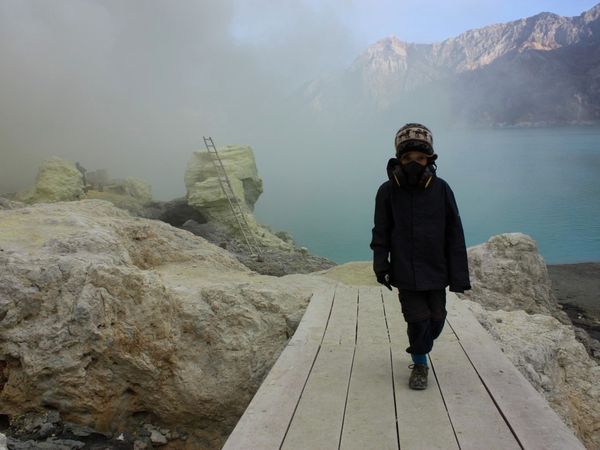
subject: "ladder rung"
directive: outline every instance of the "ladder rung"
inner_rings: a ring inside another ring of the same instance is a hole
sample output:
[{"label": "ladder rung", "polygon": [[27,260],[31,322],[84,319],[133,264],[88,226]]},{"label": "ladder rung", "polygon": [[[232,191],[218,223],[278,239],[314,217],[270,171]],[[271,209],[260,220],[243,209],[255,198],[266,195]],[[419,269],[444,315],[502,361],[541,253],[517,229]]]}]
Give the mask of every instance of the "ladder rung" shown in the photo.
[{"label": "ladder rung", "polygon": [[[222,162],[220,158],[212,137],[203,137],[205,145],[209,154],[211,155],[211,160],[217,172],[218,180],[224,193],[227,198],[235,218],[238,224],[245,241],[253,256],[256,255],[260,256],[258,249],[258,242],[251,230],[247,220],[240,204],[241,203],[234,192]],[[250,240],[253,241],[252,245]]]}]

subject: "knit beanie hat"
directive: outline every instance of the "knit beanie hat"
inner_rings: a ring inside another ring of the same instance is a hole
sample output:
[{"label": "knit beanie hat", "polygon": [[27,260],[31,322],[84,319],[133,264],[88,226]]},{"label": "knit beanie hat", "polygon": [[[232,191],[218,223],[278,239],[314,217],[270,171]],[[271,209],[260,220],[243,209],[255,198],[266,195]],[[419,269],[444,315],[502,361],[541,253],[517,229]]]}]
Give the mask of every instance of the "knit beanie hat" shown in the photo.
[{"label": "knit beanie hat", "polygon": [[417,123],[408,123],[398,130],[395,137],[396,156],[399,158],[405,153],[412,151],[419,151],[431,156],[434,155],[432,132],[424,125]]}]

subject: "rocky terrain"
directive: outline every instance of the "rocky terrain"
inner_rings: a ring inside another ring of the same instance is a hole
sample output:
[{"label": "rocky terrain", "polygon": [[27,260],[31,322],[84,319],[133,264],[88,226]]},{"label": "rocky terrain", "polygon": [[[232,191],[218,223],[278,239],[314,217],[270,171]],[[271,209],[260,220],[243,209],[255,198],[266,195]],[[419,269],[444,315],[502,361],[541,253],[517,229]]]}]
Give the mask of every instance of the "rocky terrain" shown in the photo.
[{"label": "rocky terrain", "polygon": [[[485,243],[468,249],[469,265],[472,282],[472,290],[459,295],[483,305],[487,310],[521,310],[531,314],[542,314],[552,316],[564,324],[575,324],[573,331],[576,337],[584,346],[590,356],[600,364],[600,342],[594,332],[594,327],[581,326],[583,317],[573,319],[573,308],[560,301],[556,294],[561,291],[565,295],[565,286],[572,286],[578,283],[580,296],[588,299],[590,304],[594,303],[592,297],[596,298],[596,309],[598,302],[597,291],[593,288],[598,284],[594,276],[586,276],[579,271],[579,277],[572,276],[573,268],[569,268],[570,276],[561,278],[556,285],[550,275],[550,271],[539,254],[535,241],[528,236],[521,233],[509,233],[493,236]],[[518,283],[506,283],[506,279],[519,280]]]},{"label": "rocky terrain", "polygon": [[597,406],[600,402],[600,367],[598,357],[599,343],[580,328],[574,326],[556,299],[546,265],[539,254],[534,240],[522,233],[507,233],[491,237],[486,243],[468,248],[469,268],[473,289],[457,296],[465,300],[480,322],[498,342],[509,358],[586,445],[589,449],[595,449],[600,441],[600,411]]},{"label": "rocky terrain", "polygon": [[[600,342],[600,263],[584,263],[553,265],[548,265],[548,270],[557,300],[576,326],[583,329],[596,340]],[[595,355],[600,358],[600,347]]]},{"label": "rocky terrain", "polygon": [[[68,163],[54,159],[42,167],[35,186],[19,198],[29,203],[0,198],[0,440],[5,432],[10,448],[116,448],[219,449],[297,326],[315,288],[338,282],[349,284],[375,284],[370,262],[356,262],[335,266],[295,246],[291,236],[258,223],[251,213],[261,189],[250,149],[237,148],[225,156],[234,165],[245,159],[246,169],[237,171],[239,192],[268,262],[254,260],[226,217],[219,191],[198,194],[197,184],[210,185],[211,172],[201,167],[203,155],[194,155],[187,172],[188,196],[169,202],[153,202],[144,189],[113,188],[112,192],[138,205],[144,213],[163,220],[138,217],[108,201],[84,198],[91,191]],[[591,278],[579,267],[551,267],[549,271],[533,239],[521,233],[505,233],[468,249],[472,290],[459,295],[519,369],[590,449],[600,440],[600,367],[598,363],[600,344],[585,328],[573,325],[562,300],[587,295],[592,306],[595,289],[594,266],[587,265]],[[553,286],[551,273],[561,282]],[[314,273],[283,275],[293,271]],[[264,274],[279,270],[278,276]]]},{"label": "rocky terrain", "polygon": [[[202,238],[159,221],[137,218],[103,200],[85,200],[25,206],[10,202],[0,213],[0,325],[1,413],[13,423],[23,414],[52,412],[63,423],[74,423],[117,438],[122,433],[150,446],[150,434],[141,432],[148,427],[167,430],[173,441],[170,448],[219,448],[297,325],[315,287],[332,282],[323,277],[292,275],[281,277],[264,276],[248,269],[228,252]],[[40,428],[32,434],[44,435]]]},{"label": "rocky terrain", "polygon": [[184,177],[187,196],[166,202],[153,200],[151,186],[139,178],[112,179],[106,170],[87,171],[77,164],[55,157],[43,162],[40,167],[34,185],[28,190],[11,195],[12,199],[31,204],[43,202],[70,201],[82,199],[97,199],[106,200],[138,217],[160,220],[198,235],[234,254],[245,266],[259,273],[278,276],[295,273],[308,273],[335,266],[333,261],[311,254],[304,248],[296,244],[290,234],[284,231],[275,231],[268,226],[259,223],[253,213],[255,204],[262,192],[262,180],[259,176],[252,149],[248,146],[228,146],[217,149],[236,196],[239,200],[250,232],[248,241],[241,231],[231,211],[229,202],[219,183],[218,176],[208,152],[193,152]]},{"label": "rocky terrain", "polygon": [[303,93],[314,111],[326,113],[342,111],[346,114],[364,112],[363,117],[369,117],[379,111],[387,115],[402,112],[408,102],[420,113],[455,125],[484,126],[532,126],[599,122],[600,116],[600,4],[576,17],[564,17],[547,12],[506,23],[475,29],[433,44],[407,43],[391,35],[369,46],[342,74],[316,80],[308,84]]},{"label": "rocky terrain", "polygon": [[218,149],[220,158],[230,181],[233,191],[240,202],[250,233],[249,239],[251,246],[258,250],[258,257],[240,233],[238,224],[232,214],[228,200],[220,186],[217,173],[208,152],[194,152],[188,164],[184,179],[187,191],[186,202],[188,207],[199,213],[202,218],[191,218],[183,223],[181,227],[231,251],[242,262],[248,267],[260,273],[278,276],[291,273],[307,273],[335,266],[333,261],[309,254],[307,250],[296,245],[289,233],[273,231],[270,227],[260,224],[253,213],[255,203],[263,192],[262,181],[258,174],[253,152],[249,146],[227,146]]},{"label": "rocky terrain", "polygon": [[[160,221],[135,217],[103,200],[86,200],[28,205],[4,199],[0,204],[0,415],[13,448],[33,448],[41,442],[60,448],[147,448],[219,449],[298,324],[314,289],[332,283],[375,284],[370,262],[350,263],[308,275],[267,276],[250,270],[228,251],[198,236]],[[600,368],[581,342],[568,318],[556,302],[547,269],[533,240],[520,232],[493,236],[488,242],[468,249],[473,290],[460,295],[520,370],[590,449],[599,438]]]}]

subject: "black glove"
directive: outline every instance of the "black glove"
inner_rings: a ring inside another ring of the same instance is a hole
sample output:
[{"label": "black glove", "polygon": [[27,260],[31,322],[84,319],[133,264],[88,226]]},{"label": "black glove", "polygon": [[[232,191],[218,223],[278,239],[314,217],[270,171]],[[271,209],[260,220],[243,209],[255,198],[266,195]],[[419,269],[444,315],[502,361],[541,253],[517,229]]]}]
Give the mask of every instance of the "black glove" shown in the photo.
[{"label": "black glove", "polygon": [[464,293],[465,290],[467,290],[471,289],[471,286],[462,286],[450,285],[449,287],[449,291],[452,292],[460,293]]},{"label": "black glove", "polygon": [[387,271],[382,273],[376,274],[377,282],[385,286],[390,290],[392,290],[392,287],[390,283],[390,275]]}]

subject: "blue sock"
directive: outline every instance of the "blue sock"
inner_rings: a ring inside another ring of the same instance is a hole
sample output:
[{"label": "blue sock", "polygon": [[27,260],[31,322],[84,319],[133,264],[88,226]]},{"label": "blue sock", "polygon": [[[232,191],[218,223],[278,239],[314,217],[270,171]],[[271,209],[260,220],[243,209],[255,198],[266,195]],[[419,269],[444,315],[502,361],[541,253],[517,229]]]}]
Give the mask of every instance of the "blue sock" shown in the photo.
[{"label": "blue sock", "polygon": [[425,354],[411,354],[412,359],[413,363],[418,364],[422,364],[427,366],[427,355]]}]

